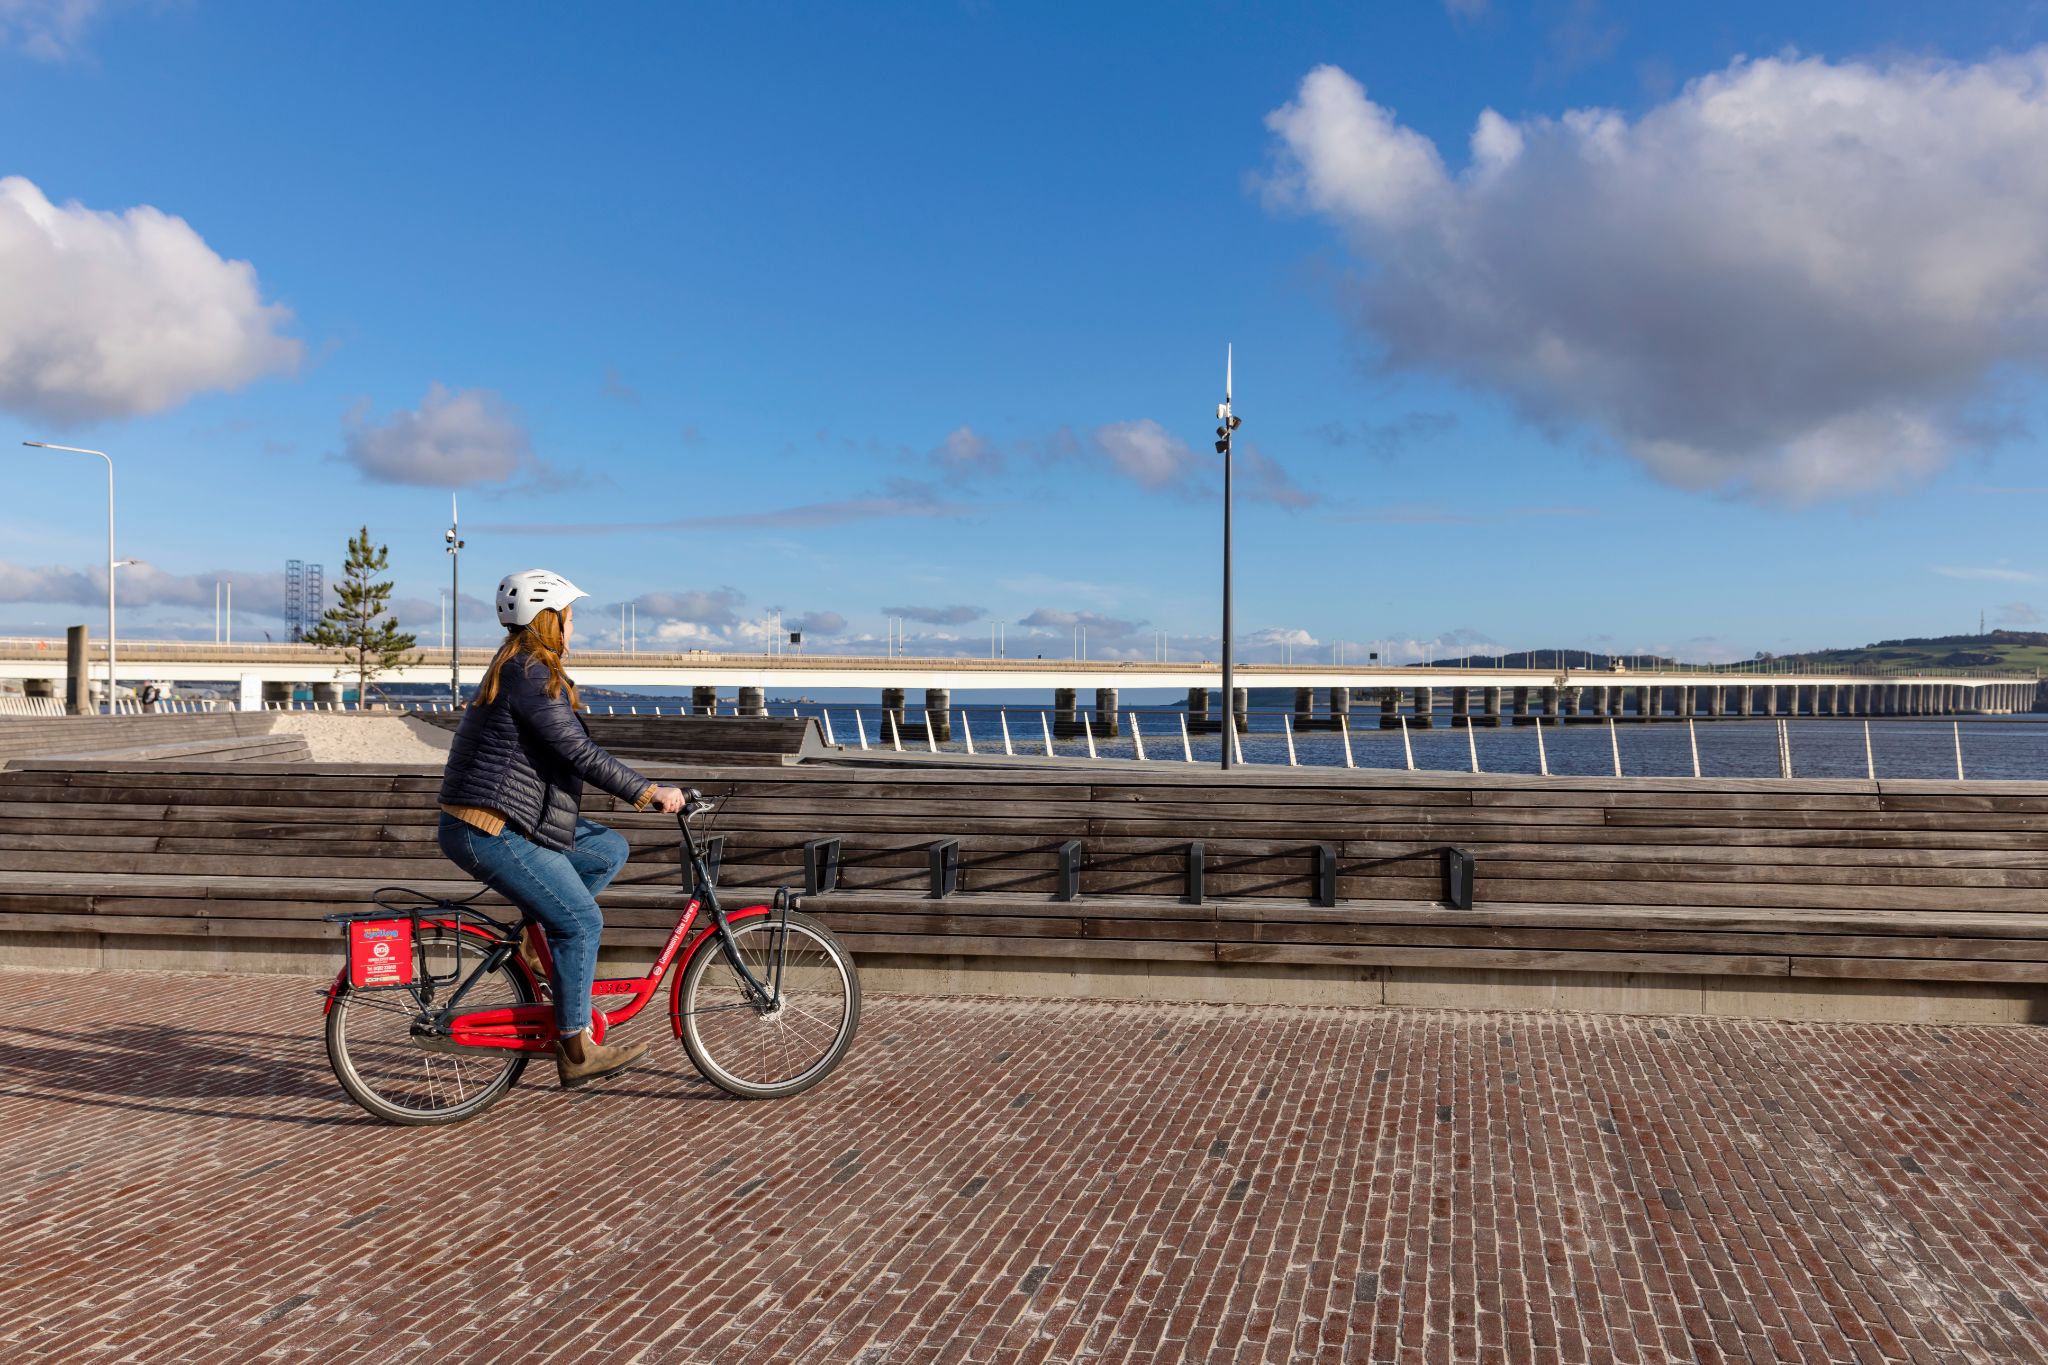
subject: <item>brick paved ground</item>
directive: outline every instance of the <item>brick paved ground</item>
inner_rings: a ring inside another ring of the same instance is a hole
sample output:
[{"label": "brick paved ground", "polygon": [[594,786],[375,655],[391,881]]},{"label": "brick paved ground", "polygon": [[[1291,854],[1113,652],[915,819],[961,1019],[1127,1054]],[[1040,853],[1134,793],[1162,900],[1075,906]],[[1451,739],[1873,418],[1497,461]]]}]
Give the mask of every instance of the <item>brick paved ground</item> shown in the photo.
[{"label": "brick paved ground", "polygon": [[1308,1009],[873,999],[857,1051],[833,1083],[799,1100],[770,1105],[725,1101],[696,1078],[672,1041],[644,1073],[570,1098],[532,1079],[476,1124],[413,1132],[370,1124],[338,1094],[320,1048],[318,1003],[302,983],[277,978],[51,974],[0,972],[0,1355],[10,1360],[529,1359],[696,1361],[1260,1360],[1285,1361],[2044,1360],[2048,1347],[2048,1031]]}]

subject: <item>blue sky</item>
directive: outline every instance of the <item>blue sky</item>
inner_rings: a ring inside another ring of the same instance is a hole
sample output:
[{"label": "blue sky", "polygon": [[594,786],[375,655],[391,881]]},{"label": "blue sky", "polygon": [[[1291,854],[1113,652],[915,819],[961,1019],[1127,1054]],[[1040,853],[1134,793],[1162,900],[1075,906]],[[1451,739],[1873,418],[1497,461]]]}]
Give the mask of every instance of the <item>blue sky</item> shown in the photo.
[{"label": "blue sky", "polygon": [[643,645],[753,646],[769,610],[810,626],[811,647],[876,652],[899,614],[915,651],[980,652],[999,621],[1014,652],[1068,653],[1079,620],[1096,656],[1215,655],[1218,514],[1210,436],[1226,341],[1235,345],[1242,429],[1237,609],[1246,657],[1588,645],[1711,658],[2040,621],[2048,260],[2025,228],[2048,204],[2043,5],[1374,5],[302,6],[1,1],[0,423],[10,496],[0,510],[0,630],[94,622],[105,515],[99,463],[20,449],[32,438],[107,448],[119,462],[125,636],[211,635],[214,579],[236,580],[236,638],[278,633],[283,560],[339,562],[356,525],[389,544],[405,622],[436,642],[449,493],[462,496],[466,590],[541,564],[590,590],[585,643],[610,643],[619,602],[636,601]]}]

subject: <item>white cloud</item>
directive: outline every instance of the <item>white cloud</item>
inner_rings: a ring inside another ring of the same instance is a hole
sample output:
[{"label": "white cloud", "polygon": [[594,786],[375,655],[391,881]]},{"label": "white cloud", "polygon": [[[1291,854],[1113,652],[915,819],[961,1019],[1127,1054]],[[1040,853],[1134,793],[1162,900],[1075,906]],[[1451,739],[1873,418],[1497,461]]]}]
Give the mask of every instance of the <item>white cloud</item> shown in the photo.
[{"label": "white cloud", "polygon": [[1977,567],[1935,566],[1932,570],[1935,574],[1953,579],[2006,582],[2033,582],[2038,578],[2034,573],[2003,567]]},{"label": "white cloud", "polygon": [[0,49],[15,49],[34,59],[53,62],[64,61],[78,54],[84,32],[100,8],[100,0],[0,0]]},{"label": "white cloud", "polygon": [[1244,637],[1246,643],[1255,647],[1269,647],[1287,646],[1293,648],[1312,647],[1321,643],[1309,632],[1300,628],[1269,627],[1250,633]]},{"label": "white cloud", "polygon": [[1309,507],[1320,501],[1320,496],[1298,486],[1285,469],[1250,443],[1240,441],[1232,453],[1240,483],[1237,489],[1247,501],[1266,503],[1293,510]]},{"label": "white cloud", "polygon": [[1097,428],[1093,434],[1094,443],[1119,472],[1147,489],[1160,490],[1181,484],[1199,472],[1196,456],[1184,440],[1173,435],[1151,418],[1108,424]]},{"label": "white cloud", "polygon": [[1999,624],[2023,627],[2031,627],[2039,625],[2043,619],[2042,613],[2031,604],[2023,601],[2013,601],[2001,605],[1999,609]]},{"label": "white cloud", "polygon": [[1089,610],[1077,611],[1040,607],[1018,619],[1017,624],[1036,631],[1056,631],[1071,632],[1077,625],[1102,640],[1125,638],[1145,622],[1115,618]]},{"label": "white cloud", "polygon": [[431,384],[418,409],[395,412],[380,422],[371,421],[367,399],[347,415],[343,458],[375,482],[453,488],[501,482],[522,471],[539,469],[524,427],[499,396],[487,390],[452,391],[439,383]]},{"label": "white cloud", "polygon": [[799,631],[812,636],[837,636],[845,633],[848,623],[842,614],[827,609],[800,614],[784,616],[783,623],[785,631]]},{"label": "white cloud", "polygon": [[277,332],[291,317],[284,306],[263,301],[254,269],[247,262],[224,260],[183,220],[146,205],[117,214],[51,203],[33,183],[19,176],[0,180],[0,408],[57,423],[76,423],[161,412],[202,391],[237,388],[270,373],[292,370],[301,358],[302,344]]},{"label": "white cloud", "polygon": [[1453,174],[1429,140],[1402,125],[1345,72],[1327,65],[1308,74],[1294,101],[1270,115],[1276,164],[1263,185],[1270,205],[1315,211],[1343,226],[1374,270],[1358,287],[1363,311],[1391,366],[1439,372],[1508,397],[1526,416],[1555,432],[1588,425],[1670,483],[1794,501],[1895,489],[1929,476],[1973,435],[1967,414],[2003,367],[2040,368],[2048,350],[2048,108],[2048,48],[1973,64],[1903,61],[1887,65],[1803,59],[1740,60],[1632,120],[1603,109],[1512,122],[1489,110],[1480,115],[1467,167]]},{"label": "white cloud", "polygon": [[951,604],[942,606],[925,606],[911,605],[885,606],[880,609],[887,615],[931,625],[960,625],[987,618],[986,608],[971,604]]},{"label": "white cloud", "polygon": [[984,436],[967,426],[962,426],[949,434],[943,443],[929,453],[930,461],[941,470],[949,481],[960,482],[975,476],[992,476],[1002,473],[1006,462],[1001,452]]},{"label": "white cloud", "polygon": [[[212,609],[216,582],[229,581],[235,586],[237,615],[247,612],[282,617],[285,576],[277,571],[220,571],[178,574],[144,563],[117,568],[117,601],[120,608],[171,606]],[[0,603],[64,604],[103,608],[106,602],[106,571],[103,565],[81,570],[66,567],[22,565],[0,560]]]}]

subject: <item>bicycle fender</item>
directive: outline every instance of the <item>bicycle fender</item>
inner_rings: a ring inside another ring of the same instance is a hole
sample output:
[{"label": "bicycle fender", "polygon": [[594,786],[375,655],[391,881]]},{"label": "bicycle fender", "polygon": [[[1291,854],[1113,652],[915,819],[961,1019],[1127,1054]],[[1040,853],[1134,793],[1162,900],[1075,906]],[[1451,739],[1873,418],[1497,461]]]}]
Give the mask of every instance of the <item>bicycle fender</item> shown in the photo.
[{"label": "bicycle fender", "polygon": [[[716,935],[715,927],[707,925],[682,951],[673,973],[671,989],[671,1022],[673,1031],[679,1040],[682,1035],[680,1006],[682,985],[690,962],[706,943]],[[735,924],[774,913],[770,906],[760,905],[729,912],[726,916],[728,922]]]}]

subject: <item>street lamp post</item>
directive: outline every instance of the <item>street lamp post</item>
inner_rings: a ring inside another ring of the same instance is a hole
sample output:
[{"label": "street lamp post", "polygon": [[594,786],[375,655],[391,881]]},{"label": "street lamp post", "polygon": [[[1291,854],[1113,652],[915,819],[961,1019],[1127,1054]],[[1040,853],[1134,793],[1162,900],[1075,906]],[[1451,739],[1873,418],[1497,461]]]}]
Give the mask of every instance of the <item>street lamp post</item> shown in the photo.
[{"label": "street lamp post", "polygon": [[1223,546],[1222,623],[1222,717],[1221,768],[1231,769],[1234,743],[1235,709],[1233,659],[1232,512],[1232,455],[1233,433],[1241,423],[1232,411],[1232,349],[1227,345],[1225,397],[1217,410],[1218,420],[1216,451],[1223,456]]},{"label": "street lamp post", "polygon": [[459,663],[459,553],[465,543],[459,536],[459,510],[456,496],[451,493],[451,524],[445,533],[446,551],[451,557],[451,580],[449,622],[450,630],[451,704],[458,710],[461,706]]},{"label": "street lamp post", "polygon": [[37,441],[23,441],[24,446],[96,456],[106,461],[108,482],[107,545],[107,694],[108,712],[112,714],[115,691],[116,645],[114,503],[114,472],[111,457],[104,452]]}]

